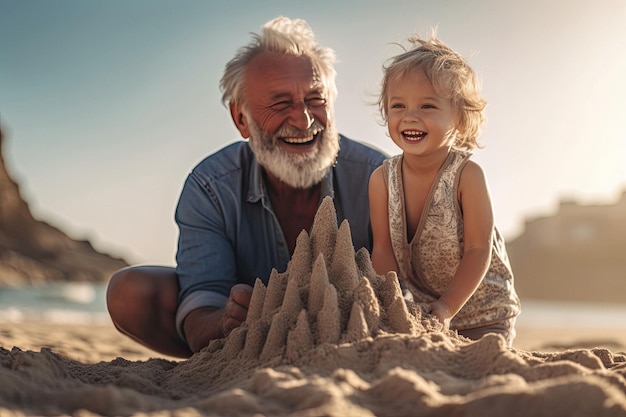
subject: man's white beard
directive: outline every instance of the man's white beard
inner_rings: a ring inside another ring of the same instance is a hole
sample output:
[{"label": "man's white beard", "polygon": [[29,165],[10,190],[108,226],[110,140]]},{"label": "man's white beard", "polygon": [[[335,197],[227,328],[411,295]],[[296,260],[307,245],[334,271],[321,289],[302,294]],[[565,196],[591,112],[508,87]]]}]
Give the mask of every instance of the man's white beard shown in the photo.
[{"label": "man's white beard", "polygon": [[[285,126],[272,135],[265,134],[261,129],[249,116],[248,121],[250,133],[249,143],[260,165],[281,181],[294,188],[309,188],[321,182],[324,177],[335,162],[339,149],[339,137],[333,122],[324,128],[316,120],[308,131],[303,131]],[[317,148],[308,153],[296,154],[283,151],[280,146],[278,137],[295,137],[308,136],[311,131],[319,131],[317,138],[318,144]]]}]

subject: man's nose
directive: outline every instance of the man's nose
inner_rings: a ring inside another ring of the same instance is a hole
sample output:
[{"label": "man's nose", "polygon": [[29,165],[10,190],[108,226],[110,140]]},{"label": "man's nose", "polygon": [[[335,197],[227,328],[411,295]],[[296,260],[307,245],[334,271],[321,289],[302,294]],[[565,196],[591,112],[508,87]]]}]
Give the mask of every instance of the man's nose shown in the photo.
[{"label": "man's nose", "polygon": [[294,106],[291,116],[291,121],[293,126],[301,130],[305,130],[309,129],[312,125],[314,121],[314,117],[306,103],[301,103]]}]

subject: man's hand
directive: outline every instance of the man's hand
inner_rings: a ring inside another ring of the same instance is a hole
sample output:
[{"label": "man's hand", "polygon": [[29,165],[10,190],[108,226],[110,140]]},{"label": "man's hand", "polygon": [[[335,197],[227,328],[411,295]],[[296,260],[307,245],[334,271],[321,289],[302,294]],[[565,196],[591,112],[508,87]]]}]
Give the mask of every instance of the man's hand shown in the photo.
[{"label": "man's hand", "polygon": [[248,309],[253,291],[252,287],[245,284],[238,284],[232,287],[229,297],[225,306],[222,318],[222,327],[223,337],[228,336],[232,330],[240,326],[245,320],[247,316]]},{"label": "man's hand", "polygon": [[225,337],[234,329],[238,327],[245,321],[253,290],[251,286],[244,284],[238,284],[232,287],[229,297],[224,308],[220,309],[213,307],[203,307],[192,311],[186,318],[183,325],[187,342],[194,353],[208,345],[211,340],[217,339]]}]

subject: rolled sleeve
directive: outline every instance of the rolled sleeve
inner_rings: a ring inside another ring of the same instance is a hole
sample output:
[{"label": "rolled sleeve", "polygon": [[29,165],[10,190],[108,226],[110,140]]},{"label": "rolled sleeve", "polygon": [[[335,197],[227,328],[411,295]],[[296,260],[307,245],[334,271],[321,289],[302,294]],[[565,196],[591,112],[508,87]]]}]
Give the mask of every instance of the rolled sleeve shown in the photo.
[{"label": "rolled sleeve", "polygon": [[192,293],[181,302],[178,308],[176,316],[176,326],[179,334],[183,340],[186,340],[183,327],[184,321],[188,314],[192,311],[199,308],[209,306],[220,308],[224,307],[228,298],[222,294],[209,291],[196,291]]}]

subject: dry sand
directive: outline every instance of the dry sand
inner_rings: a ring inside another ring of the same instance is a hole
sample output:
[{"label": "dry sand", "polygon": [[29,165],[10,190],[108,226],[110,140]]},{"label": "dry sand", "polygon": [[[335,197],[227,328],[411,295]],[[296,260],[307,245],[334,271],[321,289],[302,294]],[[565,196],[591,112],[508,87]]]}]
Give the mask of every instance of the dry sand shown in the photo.
[{"label": "dry sand", "polygon": [[311,235],[302,234],[287,272],[274,273],[267,288],[257,281],[246,323],[227,338],[215,341],[187,361],[159,356],[118,334],[111,326],[50,325],[41,323],[0,324],[0,416],[15,415],[282,416],[626,416],[626,370],[625,337],[594,329],[580,332],[519,328],[515,348],[507,348],[500,336],[488,335],[475,342],[441,330],[436,322],[401,297],[395,273],[385,277],[374,274],[367,252],[353,250],[347,222],[337,229],[334,208],[327,199],[318,213]]}]

